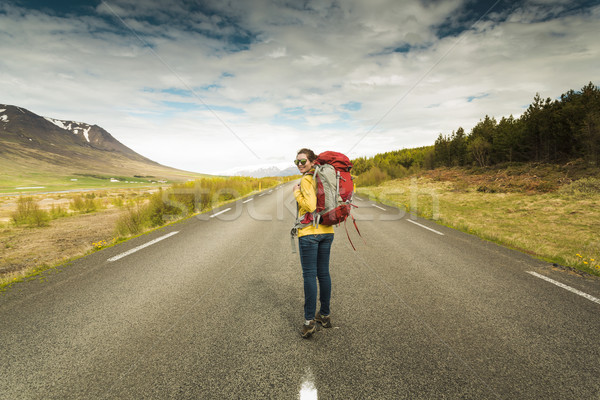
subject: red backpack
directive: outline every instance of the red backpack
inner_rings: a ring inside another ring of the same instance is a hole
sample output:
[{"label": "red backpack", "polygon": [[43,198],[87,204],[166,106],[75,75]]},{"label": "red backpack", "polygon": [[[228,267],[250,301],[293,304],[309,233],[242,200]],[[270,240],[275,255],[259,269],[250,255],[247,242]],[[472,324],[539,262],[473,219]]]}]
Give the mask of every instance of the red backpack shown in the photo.
[{"label": "red backpack", "polygon": [[[327,151],[318,155],[317,159],[314,163],[316,168],[311,173],[316,183],[317,204],[314,212],[305,214],[302,216],[297,216],[296,224],[292,230],[292,241],[297,232],[297,229],[311,225],[317,226],[321,224],[330,226],[334,225],[338,225],[343,222],[350,216],[351,208],[355,206],[351,203],[354,190],[354,184],[350,172],[353,165],[347,156],[341,153],[331,151]],[[350,238],[346,227],[346,232],[353,248],[355,249]],[[352,216],[355,227],[360,235],[354,219]]]}]

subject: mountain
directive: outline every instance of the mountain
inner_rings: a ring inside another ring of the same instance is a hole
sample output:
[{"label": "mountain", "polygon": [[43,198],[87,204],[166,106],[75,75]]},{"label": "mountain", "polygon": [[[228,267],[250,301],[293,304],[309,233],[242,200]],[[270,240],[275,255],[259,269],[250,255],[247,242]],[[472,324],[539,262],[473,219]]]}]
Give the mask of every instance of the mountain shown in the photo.
[{"label": "mountain", "polygon": [[129,177],[145,177],[157,180],[184,180],[201,175],[164,166],[141,155],[116,140],[109,132],[98,126],[81,122],[60,120],[41,116],[18,106],[0,104],[0,187],[16,184],[44,184],[44,179],[62,180],[79,176],[95,176],[101,179],[110,179],[110,176]]},{"label": "mountain", "polygon": [[124,154],[134,159],[140,160],[156,164],[155,162],[144,157],[135,152],[118,141],[109,133],[101,127],[73,121],[65,121],[44,117],[44,119],[62,129],[67,130],[80,139],[85,140],[89,146],[99,150],[112,151]]},{"label": "mountain", "polygon": [[237,172],[234,176],[248,176],[256,178],[269,177],[277,177],[298,175],[299,173],[297,168],[293,166],[287,168],[283,170],[274,166],[272,167],[264,168],[253,170],[246,170]]}]

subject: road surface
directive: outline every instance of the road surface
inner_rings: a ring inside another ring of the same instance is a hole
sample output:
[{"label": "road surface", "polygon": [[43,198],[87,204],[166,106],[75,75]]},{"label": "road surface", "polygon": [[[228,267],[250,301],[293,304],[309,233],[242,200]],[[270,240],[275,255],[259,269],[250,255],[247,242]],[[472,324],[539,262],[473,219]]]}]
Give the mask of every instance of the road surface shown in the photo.
[{"label": "road surface", "polygon": [[600,399],[600,323],[600,281],[556,270],[546,263],[425,220],[418,220],[396,209],[361,198],[354,212],[365,243],[358,237],[352,225],[347,228],[358,251],[352,250],[343,227],[337,227],[331,258],[333,329],[322,329],[307,341],[298,334],[303,318],[303,288],[298,255],[291,252],[289,231],[294,219],[290,184],[262,193],[93,254],[45,274],[43,278],[16,285],[0,297],[0,399],[290,399],[307,398],[332,399]]}]

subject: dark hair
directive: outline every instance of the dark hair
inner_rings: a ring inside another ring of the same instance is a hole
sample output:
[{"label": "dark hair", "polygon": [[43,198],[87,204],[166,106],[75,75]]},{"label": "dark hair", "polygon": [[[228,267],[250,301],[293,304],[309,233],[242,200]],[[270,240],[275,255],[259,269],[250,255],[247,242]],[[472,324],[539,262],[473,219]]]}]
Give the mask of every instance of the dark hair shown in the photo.
[{"label": "dark hair", "polygon": [[297,152],[297,156],[299,154],[305,154],[310,162],[314,162],[317,158],[317,157],[313,151],[309,149],[305,148],[303,148]]}]

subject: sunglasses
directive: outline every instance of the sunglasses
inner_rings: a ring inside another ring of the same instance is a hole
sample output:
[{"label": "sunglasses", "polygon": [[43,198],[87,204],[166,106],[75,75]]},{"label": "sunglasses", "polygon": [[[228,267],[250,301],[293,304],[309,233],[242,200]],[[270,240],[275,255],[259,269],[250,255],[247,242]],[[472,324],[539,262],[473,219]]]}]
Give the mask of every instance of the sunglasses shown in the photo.
[{"label": "sunglasses", "polygon": [[294,162],[297,167],[299,164],[304,165],[306,164],[308,160],[307,159],[303,159],[299,160],[298,159],[294,160]]}]

